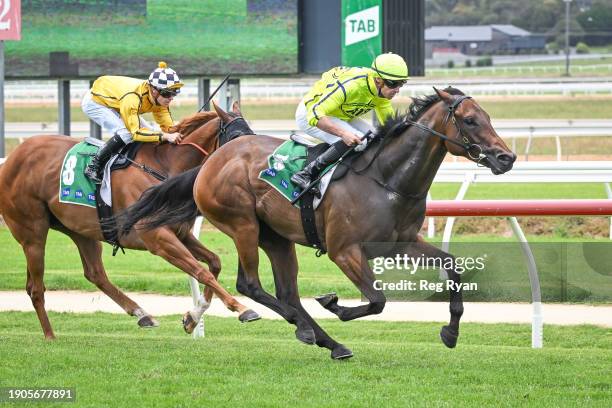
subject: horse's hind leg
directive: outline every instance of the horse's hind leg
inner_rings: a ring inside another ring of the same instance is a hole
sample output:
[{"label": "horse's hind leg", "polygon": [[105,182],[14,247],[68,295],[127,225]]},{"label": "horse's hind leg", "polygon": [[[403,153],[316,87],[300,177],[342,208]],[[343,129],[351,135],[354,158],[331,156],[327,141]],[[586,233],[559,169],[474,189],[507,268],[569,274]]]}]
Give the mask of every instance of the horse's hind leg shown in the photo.
[{"label": "horse's hind leg", "polygon": [[299,295],[297,278],[298,272],[298,265],[295,250],[295,244],[281,237],[277,234],[270,230],[265,239],[260,239],[260,245],[264,250],[270,259],[274,276],[277,298],[282,301],[287,303],[295,308],[306,320],[314,330],[315,342],[320,347],[328,348],[331,352],[332,359],[343,359],[353,357],[352,351],[332,339],[315,321],[302,306]]},{"label": "horse's hind leg", "polygon": [[[40,215],[36,213],[35,209],[31,209],[30,214],[23,214],[16,217],[5,213],[4,216],[5,221],[15,238],[21,245],[25,255],[27,264],[27,277],[26,290],[31,299],[34,308],[36,312],[44,334],[46,339],[54,339],[55,337],[45,307],[45,301],[44,294],[46,289],[43,282],[44,272],[44,262],[45,248],[49,225],[47,215],[43,209]],[[16,219],[20,221],[14,221]]]},{"label": "horse's hind leg", "polygon": [[102,261],[102,246],[100,242],[85,237],[70,231],[64,231],[73,240],[78,248],[84,270],[85,277],[94,284],[121,307],[129,314],[138,318],[138,325],[141,327],[155,327],[159,325],[158,322],[118,288],[110,282],[104,268]]},{"label": "horse's hind leg", "polygon": [[281,301],[265,291],[262,287],[258,274],[259,258],[258,250],[259,238],[259,227],[258,222],[255,216],[247,218],[237,216],[232,218],[235,226],[236,235],[232,234],[239,257],[239,263],[236,287],[239,292],[264,305],[271,309],[280,315],[290,323],[297,325],[296,336],[299,340],[310,344],[314,344],[315,336],[312,327],[308,322],[293,306]]}]

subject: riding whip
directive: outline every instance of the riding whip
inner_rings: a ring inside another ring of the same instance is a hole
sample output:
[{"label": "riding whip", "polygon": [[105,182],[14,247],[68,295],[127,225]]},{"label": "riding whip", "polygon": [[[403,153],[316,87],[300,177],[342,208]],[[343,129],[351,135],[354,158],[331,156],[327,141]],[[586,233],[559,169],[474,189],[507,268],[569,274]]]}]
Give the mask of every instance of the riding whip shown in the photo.
[{"label": "riding whip", "polygon": [[209,104],[212,99],[216,94],[229,78],[231,74],[232,73],[230,73],[226,75],[226,76],[223,80],[218,86],[215,90],[209,97],[202,107],[197,111],[200,112],[206,107],[210,105]]}]

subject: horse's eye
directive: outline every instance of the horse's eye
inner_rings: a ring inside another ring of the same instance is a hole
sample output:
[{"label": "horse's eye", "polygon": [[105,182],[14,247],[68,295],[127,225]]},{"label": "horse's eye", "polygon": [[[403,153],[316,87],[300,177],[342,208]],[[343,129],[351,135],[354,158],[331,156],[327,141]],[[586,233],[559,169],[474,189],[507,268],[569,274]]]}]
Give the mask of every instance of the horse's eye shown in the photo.
[{"label": "horse's eye", "polygon": [[477,124],[476,123],[475,120],[471,117],[466,117],[468,118],[464,118],[463,122],[467,125],[469,126],[473,126]]}]

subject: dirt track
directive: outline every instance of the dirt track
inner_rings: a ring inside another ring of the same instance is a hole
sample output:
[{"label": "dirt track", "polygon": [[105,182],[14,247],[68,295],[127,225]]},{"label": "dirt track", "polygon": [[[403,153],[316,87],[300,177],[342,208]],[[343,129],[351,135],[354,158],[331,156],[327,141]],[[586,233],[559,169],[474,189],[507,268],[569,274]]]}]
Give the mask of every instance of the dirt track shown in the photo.
[{"label": "dirt track", "polygon": [[[47,311],[90,313],[98,311],[113,313],[125,313],[114,302],[100,292],[58,291],[49,291],[45,294]],[[543,309],[544,324],[567,325],[590,324],[606,327],[612,327],[612,305],[593,306],[578,305],[544,304]],[[531,304],[506,303],[466,303],[462,322],[502,323],[531,323]],[[366,320],[395,321],[434,321],[447,322],[449,315],[447,303],[420,302],[389,302],[381,315],[367,317]],[[129,293],[128,295],[147,311],[156,316],[182,314],[191,308],[192,304],[191,298],[186,296],[163,296],[151,294]],[[0,296],[0,311],[23,311],[34,312],[31,302],[25,291],[1,291]],[[313,299],[303,299],[304,306],[314,318],[336,318],[332,314],[325,310]],[[279,315],[249,299],[239,297],[240,302],[251,307],[267,319],[280,319]],[[237,316],[225,308],[218,299],[214,299],[210,308],[205,314],[216,316]],[[340,304],[349,306],[360,304],[359,300],[341,300]]]}]

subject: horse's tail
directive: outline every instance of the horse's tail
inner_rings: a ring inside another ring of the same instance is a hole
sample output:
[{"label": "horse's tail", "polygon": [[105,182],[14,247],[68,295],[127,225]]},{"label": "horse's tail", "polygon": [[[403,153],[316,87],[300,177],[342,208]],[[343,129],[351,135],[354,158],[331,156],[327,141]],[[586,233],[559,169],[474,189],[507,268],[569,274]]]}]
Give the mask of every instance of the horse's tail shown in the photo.
[{"label": "horse's tail", "polygon": [[138,201],[114,217],[119,227],[120,235],[127,235],[137,222],[142,221],[139,227],[145,230],[150,230],[163,226],[191,222],[198,216],[198,210],[193,195],[193,187],[201,166],[192,169],[180,174],[144,191]]}]

